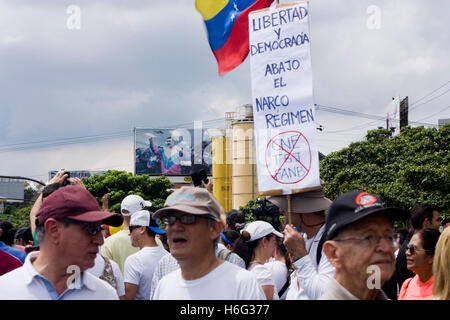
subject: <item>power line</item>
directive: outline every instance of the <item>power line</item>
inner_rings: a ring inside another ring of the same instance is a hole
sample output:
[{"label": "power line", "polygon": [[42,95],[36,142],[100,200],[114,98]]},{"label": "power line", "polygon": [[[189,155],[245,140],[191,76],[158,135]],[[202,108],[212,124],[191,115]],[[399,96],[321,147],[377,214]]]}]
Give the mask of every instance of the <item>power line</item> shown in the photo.
[{"label": "power line", "polygon": [[431,115],[426,117],[426,118],[421,119],[418,121],[422,121],[432,117],[436,115],[445,111],[450,108],[450,106],[448,106],[443,109]]},{"label": "power line", "polygon": [[435,92],[444,87],[448,84],[450,83],[450,81],[448,81],[436,89],[431,92],[427,94],[421,98],[417,100],[410,104],[410,106],[412,106],[416,104],[422,100],[426,98]]},{"label": "power line", "polygon": [[[374,115],[358,112],[342,109],[336,107],[332,107],[318,104],[316,104],[316,109],[328,112],[336,113],[349,116],[364,118],[373,119],[377,119],[377,120],[352,127],[345,129],[338,130],[334,131],[327,131],[327,133],[336,133],[355,130],[364,128],[368,126],[373,125],[381,121],[385,122],[386,117],[382,116]],[[435,127],[438,126],[434,124],[415,121],[409,121],[410,124],[429,126],[433,126]]]},{"label": "power line", "polygon": [[[58,146],[62,146],[74,144],[87,143],[98,142],[96,141],[122,138],[127,137],[131,137],[135,134],[130,130],[121,131],[103,134],[83,136],[66,138],[35,141],[4,145],[0,145],[0,153],[28,150],[31,149],[39,149]],[[182,127],[184,126],[193,127],[194,122],[185,123],[167,126],[157,127],[153,129],[161,129],[169,127],[176,128]],[[202,123],[209,124],[220,121],[224,121],[226,118],[218,118],[214,119],[202,121]]]},{"label": "power line", "polygon": [[124,134],[122,133],[113,133],[109,134],[77,137],[60,139],[45,140],[6,145],[0,146],[0,153],[16,151],[20,151],[32,149],[38,149],[59,146],[72,145],[70,144],[89,143],[96,142],[102,140],[115,139],[134,135],[131,133]]},{"label": "power line", "polygon": [[448,90],[444,92],[438,96],[434,97],[431,99],[425,102],[415,106],[415,107],[410,108],[409,112],[410,111],[417,109],[417,108],[426,104],[437,99],[446,94],[449,92],[450,92],[450,89],[448,89]]}]

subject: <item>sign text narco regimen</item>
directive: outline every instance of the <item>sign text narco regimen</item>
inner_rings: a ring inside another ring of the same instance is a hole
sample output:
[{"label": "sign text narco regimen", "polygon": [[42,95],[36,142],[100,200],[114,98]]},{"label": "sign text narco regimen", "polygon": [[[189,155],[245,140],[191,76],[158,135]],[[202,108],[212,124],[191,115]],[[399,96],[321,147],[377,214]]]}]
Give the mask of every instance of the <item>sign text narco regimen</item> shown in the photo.
[{"label": "sign text narco regimen", "polygon": [[298,2],[290,4],[284,4],[264,10],[254,12],[249,15],[250,56],[254,121],[258,176],[258,192],[268,194],[281,191],[285,194],[291,194],[295,190],[313,188],[320,186],[318,156],[316,137],[315,110],[313,96],[310,48],[309,17],[308,2]]}]

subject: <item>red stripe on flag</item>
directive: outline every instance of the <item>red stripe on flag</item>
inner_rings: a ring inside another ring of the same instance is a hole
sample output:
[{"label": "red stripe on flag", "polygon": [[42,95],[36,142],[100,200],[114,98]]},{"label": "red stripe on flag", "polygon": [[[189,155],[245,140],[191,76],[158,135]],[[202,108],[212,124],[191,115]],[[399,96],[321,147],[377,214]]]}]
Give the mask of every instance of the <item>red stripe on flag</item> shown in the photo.
[{"label": "red stripe on flag", "polygon": [[249,52],[249,37],[248,16],[249,12],[259,10],[268,7],[274,0],[259,0],[241,13],[236,19],[234,23],[227,42],[225,43],[223,47],[213,52],[218,64],[218,70],[220,76],[232,70],[241,64],[247,56]]}]

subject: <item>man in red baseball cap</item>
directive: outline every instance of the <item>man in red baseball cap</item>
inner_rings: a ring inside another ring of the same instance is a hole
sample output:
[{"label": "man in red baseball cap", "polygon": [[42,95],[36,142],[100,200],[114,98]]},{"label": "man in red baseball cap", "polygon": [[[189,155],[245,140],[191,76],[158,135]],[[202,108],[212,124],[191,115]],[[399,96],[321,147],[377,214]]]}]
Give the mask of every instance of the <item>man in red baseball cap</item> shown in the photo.
[{"label": "man in red baseball cap", "polygon": [[64,186],[55,191],[44,200],[37,215],[36,230],[40,245],[40,251],[31,253],[27,257],[24,265],[0,278],[0,288],[8,288],[7,292],[0,291],[0,299],[71,299],[75,300],[94,299],[118,299],[116,291],[107,283],[84,271],[94,265],[94,261],[100,245],[103,245],[102,224],[117,226],[122,225],[122,217],[113,213],[102,211],[95,197],[82,186]]}]

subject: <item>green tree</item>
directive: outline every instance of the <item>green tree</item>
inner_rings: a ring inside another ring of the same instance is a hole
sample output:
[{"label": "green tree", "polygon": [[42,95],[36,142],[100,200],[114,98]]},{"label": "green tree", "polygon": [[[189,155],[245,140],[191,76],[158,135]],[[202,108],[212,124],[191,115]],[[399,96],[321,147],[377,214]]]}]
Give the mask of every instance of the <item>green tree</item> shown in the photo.
[{"label": "green tree", "polygon": [[151,210],[155,211],[163,206],[167,196],[171,193],[169,189],[173,187],[173,183],[165,176],[159,176],[155,178],[151,178],[146,175],[134,175],[125,171],[109,170],[105,175],[96,175],[82,179],[85,186],[97,199],[101,204],[101,199],[106,193],[110,193],[109,202],[109,211],[119,213],[121,201],[128,195],[135,194],[139,195],[143,198],[152,202]]},{"label": "green tree", "polygon": [[0,214],[0,219],[7,220],[11,222],[15,228],[19,228],[29,226],[29,214],[31,210],[33,204],[38,197],[39,193],[33,189],[28,187],[24,189],[24,201],[19,203],[4,203],[4,209],[3,214]]},{"label": "green tree", "polygon": [[325,182],[325,193],[330,199],[334,199],[341,194],[352,190],[359,189],[379,195],[387,206],[396,206],[410,210],[416,205],[422,203],[432,203],[439,207],[443,216],[448,220],[450,216],[450,155],[449,151],[450,143],[450,125],[445,125],[439,129],[419,127],[403,127],[400,134],[392,137],[390,131],[385,129],[370,130],[367,134],[365,140],[353,143],[346,148],[328,155],[320,163],[320,171],[321,177]]},{"label": "green tree", "polygon": [[32,206],[27,207],[18,208],[11,210],[7,213],[0,214],[0,219],[5,220],[6,220],[12,223],[15,228],[18,229],[22,227],[28,227],[30,224],[30,220],[29,216]]}]

